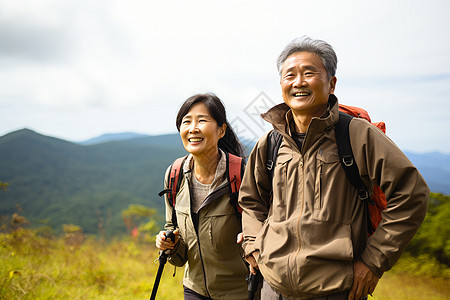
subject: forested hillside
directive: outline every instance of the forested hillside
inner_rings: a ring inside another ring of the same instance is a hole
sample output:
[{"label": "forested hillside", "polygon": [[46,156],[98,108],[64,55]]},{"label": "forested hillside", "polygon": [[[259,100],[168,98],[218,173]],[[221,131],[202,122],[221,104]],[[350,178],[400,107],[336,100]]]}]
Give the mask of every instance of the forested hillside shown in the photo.
[{"label": "forested hillside", "polygon": [[[80,226],[85,233],[98,234],[101,227],[109,237],[126,232],[120,212],[132,204],[139,204],[157,209],[158,226],[162,225],[164,212],[163,200],[156,194],[162,189],[163,175],[166,168],[175,158],[185,154],[178,134],[155,136],[145,136],[128,133],[124,135],[107,135],[91,140],[86,144],[78,144],[42,135],[27,129],[23,129],[0,137],[0,182],[9,184],[5,190],[0,193],[0,215],[10,215],[18,210],[30,220],[33,226],[49,225],[57,233],[61,231],[63,224],[74,224]],[[421,154],[407,153],[408,157],[416,164],[433,192],[450,193],[450,156],[437,153]],[[252,143],[246,140],[245,144],[251,147]]]},{"label": "forested hillside", "polygon": [[0,193],[0,215],[9,215],[16,211],[18,204],[32,224],[36,226],[42,223],[49,223],[56,232],[60,231],[63,224],[75,224],[83,228],[85,233],[97,234],[100,225],[105,228],[107,235],[113,235],[126,232],[120,213],[131,204],[140,204],[155,208],[161,213],[164,208],[162,199],[157,194],[162,188],[163,174],[168,165],[176,158],[185,153],[178,134],[148,137],[90,145],[81,145],[41,135],[30,130],[25,129],[11,133],[0,138],[0,182],[5,182],[9,184],[5,192]]}]

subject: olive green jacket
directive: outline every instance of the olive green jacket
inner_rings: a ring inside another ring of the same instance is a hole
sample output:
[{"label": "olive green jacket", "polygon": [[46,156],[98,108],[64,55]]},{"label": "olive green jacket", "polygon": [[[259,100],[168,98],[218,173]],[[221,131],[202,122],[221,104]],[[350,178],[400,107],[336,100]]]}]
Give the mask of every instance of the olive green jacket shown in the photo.
[{"label": "olive green jacket", "polygon": [[276,105],[262,117],[284,136],[274,168],[273,195],[271,191],[266,167],[267,153],[267,133],[258,141],[249,158],[239,193],[239,203],[243,210],[244,251],[247,255],[256,250],[261,251],[257,261],[265,280],[274,288],[291,299],[305,299],[349,290],[353,282],[352,262],[359,258],[379,277],[394,265],[422,222],[426,213],[429,194],[429,190],[422,176],[397,146],[377,128],[364,120],[355,118],[350,122],[350,139],[356,162],[362,178],[371,191],[376,183],[384,192],[388,201],[387,209],[382,212],[382,220],[374,234],[367,238],[364,204],[358,197],[357,191],[348,180],[339,160],[335,136],[334,127],[339,118],[337,98],[332,94],[329,99],[329,106],[321,118],[312,118],[301,150],[291,137],[288,124],[292,121],[292,113],[286,104]]},{"label": "olive green jacket", "polygon": [[[188,288],[202,295],[217,299],[247,299],[247,288],[246,277],[249,272],[243,257],[243,249],[236,241],[237,236],[241,231],[241,216],[236,210],[236,206],[231,204],[229,196],[230,188],[227,179],[216,189],[207,196],[199,211],[197,218],[191,212],[190,190],[191,170],[186,162],[183,171],[183,177],[176,199],[175,211],[180,235],[180,239],[175,248],[170,253],[168,262],[176,266],[183,266],[186,262],[183,284]],[[166,229],[174,229],[172,222],[172,215],[174,211],[166,198]],[[167,188],[167,177],[170,166],[165,175],[165,188]],[[195,220],[198,219],[198,226],[194,226]]]}]

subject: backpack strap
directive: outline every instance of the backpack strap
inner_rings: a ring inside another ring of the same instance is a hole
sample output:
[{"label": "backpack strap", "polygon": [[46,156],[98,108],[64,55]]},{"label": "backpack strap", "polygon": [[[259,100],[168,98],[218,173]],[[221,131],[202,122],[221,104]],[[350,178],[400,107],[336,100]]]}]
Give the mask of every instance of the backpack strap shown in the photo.
[{"label": "backpack strap", "polygon": [[237,202],[239,189],[241,184],[242,177],[244,169],[243,166],[243,160],[242,158],[226,152],[226,172],[228,180],[230,184],[230,201],[232,205],[236,208],[237,212],[242,213],[242,209]]},{"label": "backpack strap", "polygon": [[[354,158],[350,142],[349,129],[349,123],[353,117],[343,112],[339,112],[339,120],[335,127],[336,141],[341,164],[342,165],[347,176],[350,181],[358,190],[358,195],[361,200],[368,200],[370,201],[368,189],[360,177],[358,167]],[[273,130],[268,134],[267,147],[267,158],[266,167],[268,172],[270,185],[273,179],[274,166],[276,162],[278,151],[281,145],[283,137],[278,131]]]},{"label": "backpack strap", "polygon": [[[187,155],[175,160],[171,166],[168,176],[168,184],[167,188],[157,194],[161,197],[165,194],[167,194],[169,204],[174,208],[176,203],[176,196],[183,177],[179,175],[182,173],[182,168],[187,158]],[[176,214],[173,210],[172,215],[172,222],[175,228],[177,226]]]},{"label": "backpack strap", "polygon": [[187,157],[187,156],[176,159],[171,168],[170,176],[169,187],[171,190],[170,197],[169,195],[169,200],[172,200],[172,207],[175,207],[176,201],[176,197],[182,178],[183,177],[179,175],[182,173],[182,168]]},{"label": "backpack strap", "polygon": [[158,193],[160,197],[164,195],[164,194],[168,194],[169,202],[173,208],[175,206],[176,200],[176,195],[178,191],[182,178],[182,176],[179,176],[182,171],[182,167],[187,157],[186,155],[185,157],[181,157],[175,160],[171,166],[168,176],[168,181],[167,179],[168,184],[167,188]]},{"label": "backpack strap", "polygon": [[335,128],[336,141],[341,164],[343,167],[346,174],[352,185],[358,189],[358,194],[361,201],[369,200],[369,194],[368,189],[360,177],[359,170],[354,157],[350,142],[349,129],[349,124],[353,117],[345,113],[339,112],[339,120],[336,125]]},{"label": "backpack strap", "polygon": [[269,180],[270,185],[272,185],[273,176],[274,172],[274,168],[276,161],[278,153],[278,151],[281,145],[283,138],[283,137],[279,132],[274,129],[269,133],[267,141],[267,155],[266,168],[268,172]]},{"label": "backpack strap", "polygon": [[240,157],[236,156],[232,154],[226,153],[227,157],[227,169],[228,177],[231,187],[231,192],[234,193],[238,192],[241,184],[241,178],[243,169],[242,167],[243,159]]},{"label": "backpack strap", "polygon": [[373,230],[367,203],[375,204],[370,197],[369,190],[360,177],[359,170],[354,157],[350,141],[349,128],[349,124],[353,117],[343,112],[339,112],[339,120],[336,125],[335,128],[336,143],[341,164],[350,182],[358,191],[358,195],[361,201],[364,201],[364,205],[367,217],[367,230],[370,234]]},{"label": "backpack strap", "polygon": [[[338,148],[338,152],[341,164],[351,184],[357,189],[360,200],[364,201],[367,218],[367,231],[370,233],[374,231],[373,225],[372,226],[367,203],[375,204],[371,198],[367,187],[362,180],[359,173],[359,170],[354,157],[350,142],[349,130],[349,126],[352,116],[342,112],[339,112],[339,120],[335,126],[336,143]],[[283,140],[283,136],[276,130],[272,130],[268,135],[267,146],[267,158],[266,167],[268,174],[271,193],[273,188],[272,184],[274,169],[279,149]]]}]

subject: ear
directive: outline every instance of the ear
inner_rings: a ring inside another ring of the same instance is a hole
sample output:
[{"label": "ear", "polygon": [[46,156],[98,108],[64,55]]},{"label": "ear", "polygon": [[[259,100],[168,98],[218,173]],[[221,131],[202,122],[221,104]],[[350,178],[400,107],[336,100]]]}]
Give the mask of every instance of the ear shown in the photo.
[{"label": "ear", "polygon": [[224,134],[225,136],[227,126],[225,122],[223,125],[219,127],[219,139],[223,137],[224,137]]},{"label": "ear", "polygon": [[338,77],[334,76],[330,79],[330,85],[329,94],[334,94],[335,89],[337,80],[337,78]]}]

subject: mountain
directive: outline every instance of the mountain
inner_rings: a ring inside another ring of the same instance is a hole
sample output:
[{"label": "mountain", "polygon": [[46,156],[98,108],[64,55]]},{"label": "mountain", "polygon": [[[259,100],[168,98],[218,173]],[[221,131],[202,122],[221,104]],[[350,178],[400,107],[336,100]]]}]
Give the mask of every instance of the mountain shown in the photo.
[{"label": "mountain", "polygon": [[24,215],[35,225],[43,220],[48,220],[56,231],[60,231],[62,224],[73,224],[81,226],[85,232],[97,234],[100,221],[110,234],[123,233],[125,228],[121,218],[121,211],[127,208],[129,204],[140,204],[156,208],[162,217],[164,209],[163,200],[156,194],[162,189],[163,175],[169,164],[176,158],[185,154],[178,134],[144,137],[119,141],[114,141],[92,145],[82,145],[42,135],[27,129],[23,129],[6,135],[0,138],[0,182],[10,183],[6,191],[0,191],[0,215],[9,215],[16,211],[16,204],[20,204]]},{"label": "mountain", "polygon": [[405,151],[405,153],[421,173],[427,182],[431,190],[431,191],[445,194],[450,195],[450,155],[437,152],[433,152],[421,154],[414,153]]},{"label": "mountain", "polygon": [[[158,209],[159,224],[163,223],[164,209],[163,200],[156,194],[162,190],[163,175],[169,164],[176,158],[186,154],[178,134],[133,137],[131,133],[126,139],[109,134],[107,141],[90,144],[75,143],[43,135],[27,129],[23,129],[0,137],[0,181],[10,184],[6,191],[0,190],[0,215],[10,215],[17,211],[16,203],[20,205],[23,214],[36,226],[42,223],[50,223],[56,232],[60,232],[63,224],[74,224],[82,227],[85,233],[97,234],[102,225],[110,236],[125,233],[125,228],[120,213],[131,204],[141,204]],[[423,175],[433,192],[450,194],[450,155],[435,153],[420,154],[405,152]],[[249,141],[245,143],[251,146]]]},{"label": "mountain", "polygon": [[113,141],[122,141],[127,140],[144,137],[149,137],[149,135],[141,134],[130,132],[125,132],[121,133],[114,133],[104,134],[100,136],[84,141],[78,142],[79,144],[84,145],[91,145],[103,143]]}]

